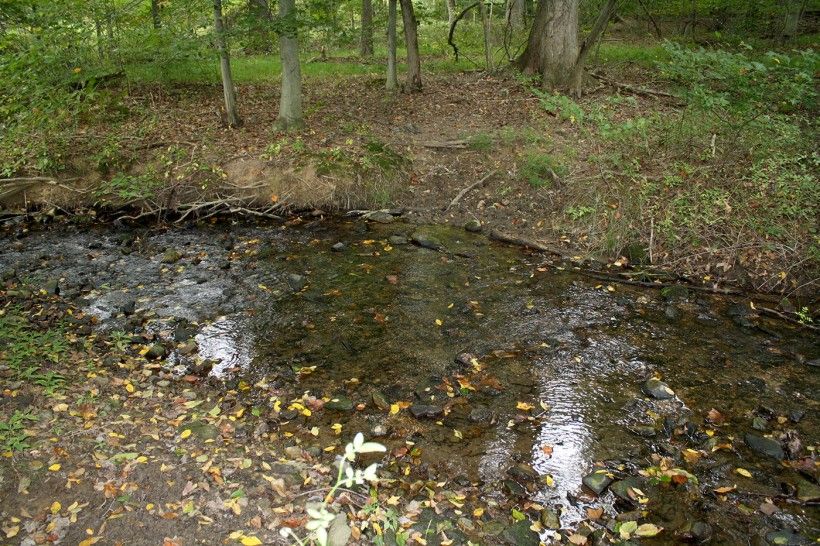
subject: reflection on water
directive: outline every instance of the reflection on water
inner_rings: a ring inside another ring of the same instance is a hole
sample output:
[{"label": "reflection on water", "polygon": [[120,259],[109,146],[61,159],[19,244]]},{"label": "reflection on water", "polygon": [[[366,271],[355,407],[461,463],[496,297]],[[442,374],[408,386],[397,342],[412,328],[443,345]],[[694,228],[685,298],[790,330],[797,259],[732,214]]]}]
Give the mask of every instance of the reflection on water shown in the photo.
[{"label": "reflection on water", "polygon": [[203,360],[211,360],[216,361],[211,373],[217,377],[224,377],[228,371],[235,368],[240,369],[247,369],[253,359],[252,340],[244,334],[239,321],[236,317],[219,317],[213,322],[205,326],[195,338],[200,356]]}]

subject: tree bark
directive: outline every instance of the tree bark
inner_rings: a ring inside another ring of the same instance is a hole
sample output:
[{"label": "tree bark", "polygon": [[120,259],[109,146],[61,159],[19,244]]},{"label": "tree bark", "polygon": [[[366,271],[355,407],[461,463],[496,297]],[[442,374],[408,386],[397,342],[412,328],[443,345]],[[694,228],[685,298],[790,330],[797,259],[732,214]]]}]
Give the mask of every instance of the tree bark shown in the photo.
[{"label": "tree bark", "polygon": [[781,40],[785,42],[797,35],[800,21],[806,6],[806,0],[785,0],[785,14],[783,30],[781,34]]},{"label": "tree bark", "polygon": [[240,125],[241,121],[237,113],[235,92],[230,63],[230,59],[225,36],[222,8],[222,0],[213,0],[216,44],[219,52],[221,72],[225,105],[227,122],[230,127],[236,127]]},{"label": "tree bark", "polygon": [[396,91],[398,87],[396,63],[397,21],[397,0],[388,0],[388,18],[387,41],[388,58],[387,59],[387,72],[386,89],[389,91]]},{"label": "tree bark", "polygon": [[524,18],[526,7],[525,0],[508,0],[506,14],[506,24],[512,29],[516,31],[523,29],[524,25]]},{"label": "tree bark", "polygon": [[579,0],[540,0],[526,48],[517,61],[517,65],[523,72],[531,74],[540,74],[545,88],[555,90],[567,90],[573,85],[573,73],[579,53],[578,36]]},{"label": "tree bark", "polygon": [[589,35],[583,41],[580,47],[573,72],[569,90],[574,96],[580,96],[583,85],[583,77],[586,60],[592,48],[601,36],[608,23],[614,14],[616,6],[617,0],[607,0],[597,18]]},{"label": "tree bark", "polygon": [[160,29],[161,27],[160,11],[159,0],[151,0],[151,13],[153,25],[154,29]]},{"label": "tree bark", "polygon": [[417,31],[417,22],[414,11],[412,0],[400,0],[402,12],[406,47],[407,53],[407,79],[405,87],[405,92],[420,92],[422,88],[421,71]]},{"label": "tree bark", "polygon": [[362,0],[361,27],[360,50],[361,57],[368,57],[373,55],[373,9],[372,0]]},{"label": "tree bark", "polygon": [[486,5],[483,0],[479,0],[479,11],[481,16],[483,29],[483,35],[485,59],[485,69],[490,72],[493,68],[492,55],[490,40],[490,19],[488,15]]},{"label": "tree bark", "polygon": [[279,16],[283,26],[279,33],[280,56],[282,64],[282,75],[280,103],[277,125],[280,130],[298,129],[304,126],[302,107],[301,80],[301,71],[298,51],[297,26],[295,0],[279,0]]},{"label": "tree bark", "polygon": [[452,26],[454,20],[457,14],[457,9],[455,0],[445,0],[446,2],[448,21],[448,27]]}]

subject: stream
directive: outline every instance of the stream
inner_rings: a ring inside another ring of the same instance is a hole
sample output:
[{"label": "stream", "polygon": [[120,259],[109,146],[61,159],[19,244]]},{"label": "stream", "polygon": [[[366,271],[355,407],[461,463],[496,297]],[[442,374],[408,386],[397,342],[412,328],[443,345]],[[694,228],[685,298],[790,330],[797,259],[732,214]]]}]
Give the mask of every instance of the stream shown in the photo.
[{"label": "stream", "polygon": [[[61,294],[98,318],[97,328],[151,340],[166,369],[182,376],[196,370],[228,388],[264,381],[298,397],[307,392],[326,403],[308,423],[298,410],[283,407],[277,426],[321,449],[335,422],[383,443],[392,451],[412,451],[412,478],[476,485],[484,498],[512,508],[524,502],[540,505],[544,539],[556,528],[576,527],[599,508],[612,516],[644,510],[664,533],[643,543],[812,544],[820,535],[818,468],[816,461],[820,347],[812,333],[758,316],[746,304],[680,289],[655,290],[601,282],[578,273],[573,267],[451,227],[337,220],[287,225],[218,222],[174,230],[63,226],[4,240],[0,249],[0,272],[11,271],[35,284],[57,283]],[[321,430],[316,436],[303,433],[314,425]]]}]

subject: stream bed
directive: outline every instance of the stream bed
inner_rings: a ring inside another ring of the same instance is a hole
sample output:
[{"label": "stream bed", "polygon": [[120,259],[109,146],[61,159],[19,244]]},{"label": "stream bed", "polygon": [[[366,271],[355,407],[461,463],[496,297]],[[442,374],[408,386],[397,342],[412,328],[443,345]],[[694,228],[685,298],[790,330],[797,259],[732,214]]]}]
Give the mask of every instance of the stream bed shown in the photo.
[{"label": "stream bed", "polygon": [[[386,444],[394,458],[408,461],[386,469],[386,473],[463,484],[503,507],[538,506],[543,541],[555,531],[600,518],[599,509],[614,521],[646,518],[665,531],[644,543],[811,544],[820,536],[818,469],[816,460],[820,349],[816,337],[795,327],[756,316],[748,304],[677,288],[655,290],[601,282],[540,255],[493,243],[484,236],[449,227],[355,221],[320,221],[283,226],[217,223],[186,229],[65,228],[32,232],[19,240],[7,239],[0,250],[0,269],[58,292],[98,318],[96,327],[134,342],[143,341],[167,371],[182,376],[196,372],[229,389],[261,382],[321,402],[308,421],[296,405],[278,409],[275,424],[293,442],[322,449],[336,424]],[[486,543],[528,543],[503,526],[488,526],[481,535]]]}]

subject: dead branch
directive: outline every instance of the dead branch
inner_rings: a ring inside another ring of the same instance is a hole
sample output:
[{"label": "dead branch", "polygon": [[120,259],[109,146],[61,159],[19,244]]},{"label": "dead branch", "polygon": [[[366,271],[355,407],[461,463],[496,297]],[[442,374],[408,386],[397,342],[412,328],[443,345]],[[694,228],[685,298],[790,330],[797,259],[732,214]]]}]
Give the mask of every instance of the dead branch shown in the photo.
[{"label": "dead branch", "polygon": [[424,143],[423,146],[427,148],[440,149],[462,149],[466,148],[468,144],[466,140],[453,140],[455,141],[437,142],[432,142]]},{"label": "dead branch", "polygon": [[464,195],[476,188],[483,185],[488,180],[497,173],[497,170],[493,170],[488,173],[483,177],[479,180],[462,189],[455,197],[443,210],[445,212],[447,211],[458,203]]},{"label": "dead branch", "polygon": [[565,259],[569,259],[569,255],[551,246],[536,241],[518,237],[501,232],[493,229],[488,236],[491,240],[544,252],[558,256]]},{"label": "dead branch", "polygon": [[454,32],[457,24],[466,14],[469,10],[474,8],[478,6],[480,2],[474,2],[474,3],[465,8],[453,21],[450,27],[448,35],[448,43],[453,49],[456,62],[458,62],[459,58],[459,50],[457,46],[453,41]]},{"label": "dead branch", "polygon": [[675,99],[676,102],[680,103],[680,98],[677,96],[667,92],[640,87],[612,80],[600,74],[591,72],[590,75],[599,80],[618,89],[637,95],[661,97]]},{"label": "dead branch", "polygon": [[757,306],[754,308],[763,314],[778,318],[806,329],[814,331],[820,331],[820,327],[815,325],[802,322],[799,319],[795,318],[789,314],[785,313],[770,308]]}]

